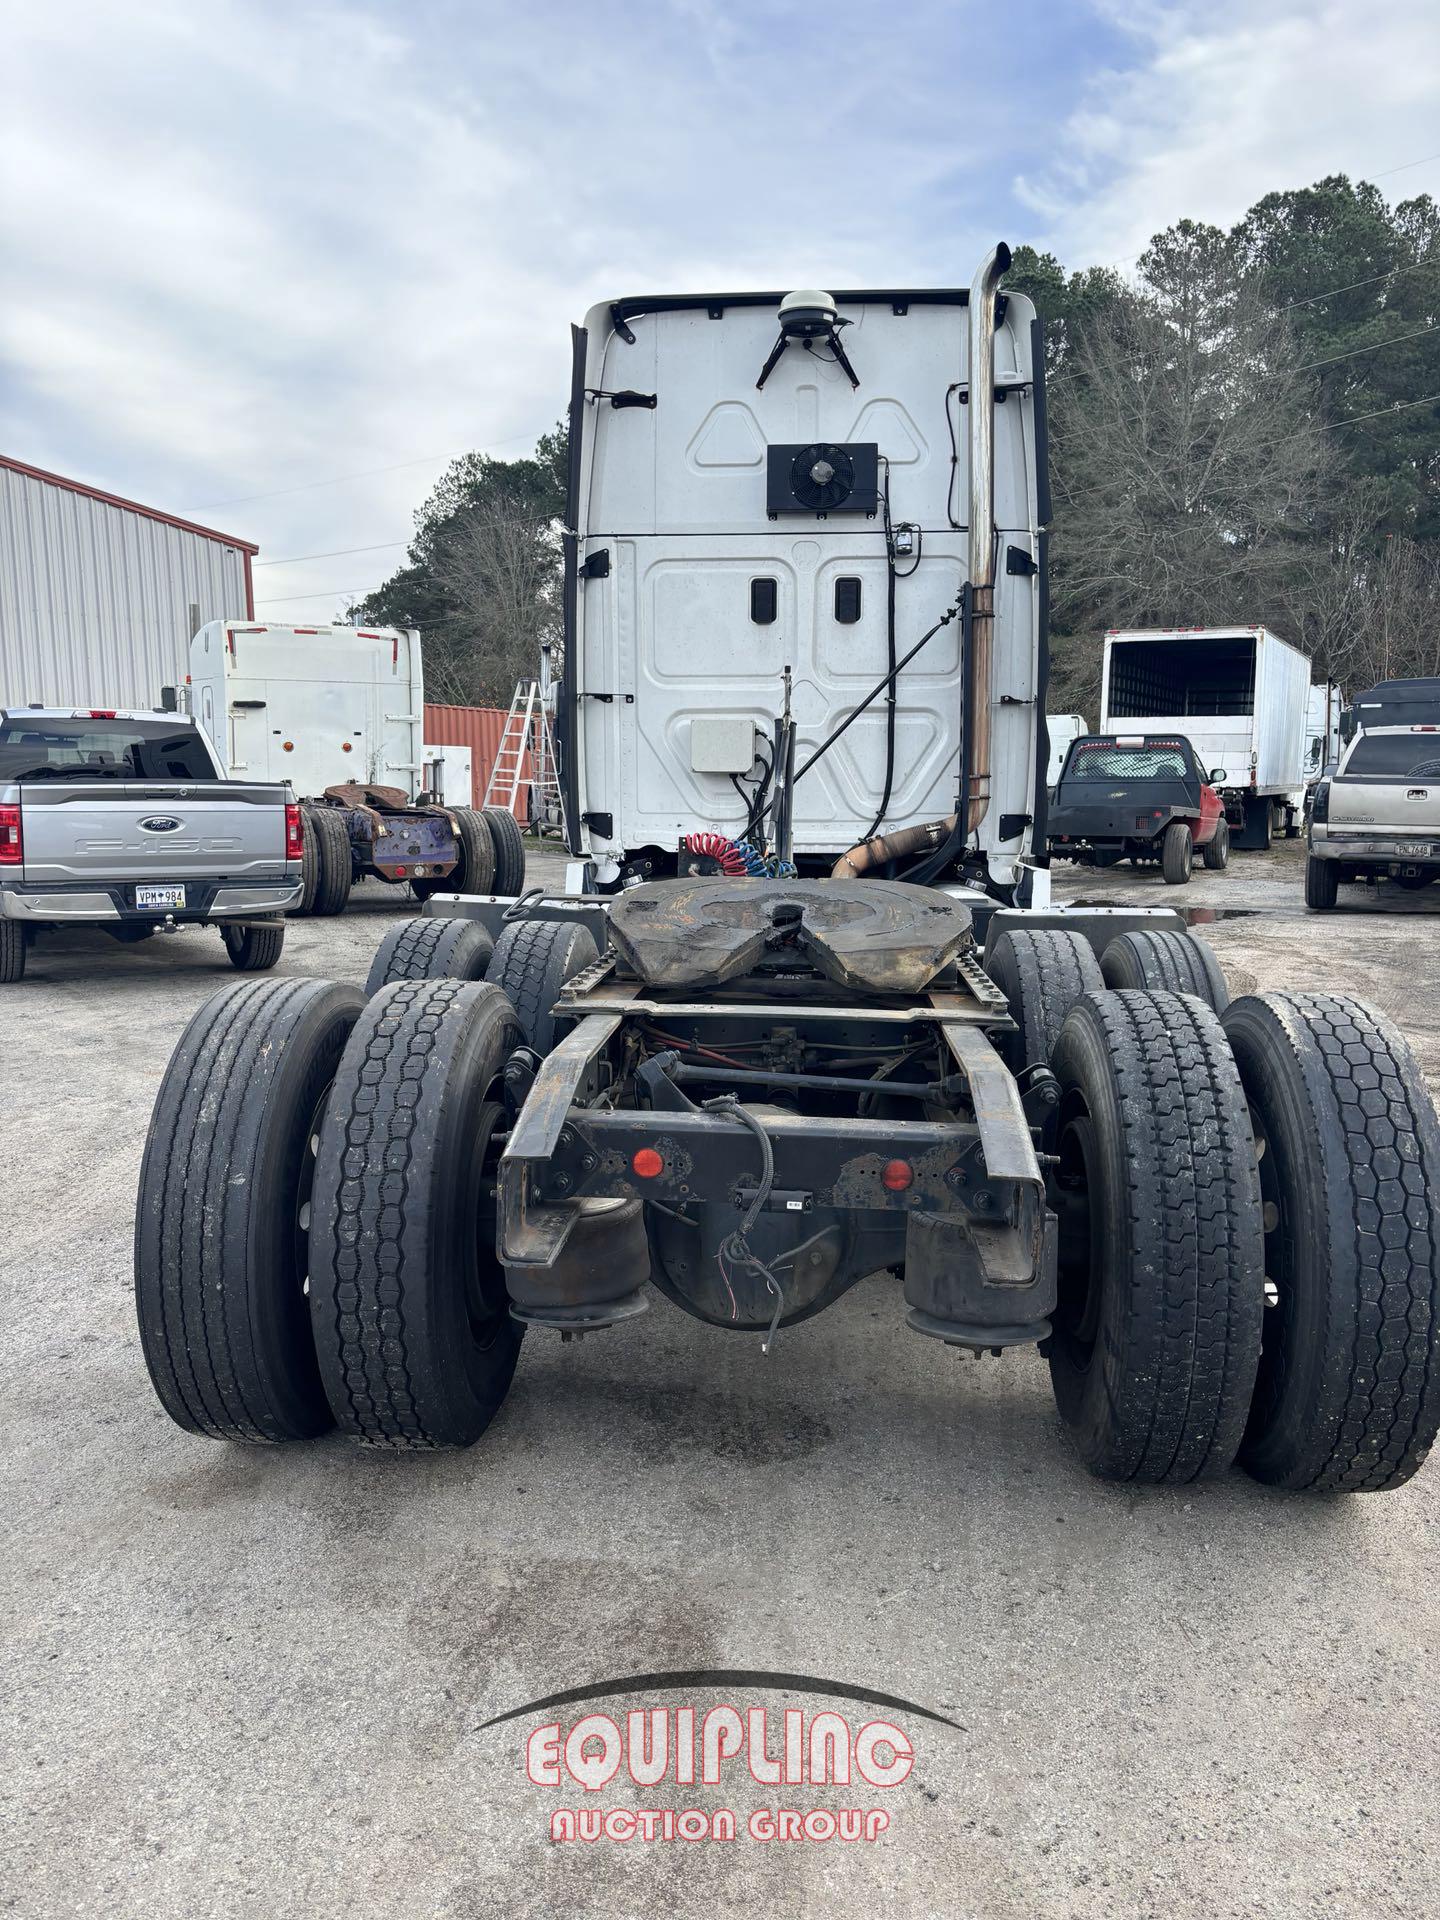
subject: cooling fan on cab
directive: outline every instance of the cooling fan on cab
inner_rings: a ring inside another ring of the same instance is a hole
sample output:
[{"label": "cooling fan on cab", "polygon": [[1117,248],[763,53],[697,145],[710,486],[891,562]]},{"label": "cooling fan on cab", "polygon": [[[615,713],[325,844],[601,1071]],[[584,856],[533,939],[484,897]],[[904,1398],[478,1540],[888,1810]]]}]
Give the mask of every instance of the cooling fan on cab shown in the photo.
[{"label": "cooling fan on cab", "polygon": [[875,515],[878,505],[878,443],[821,443],[772,445],[767,450],[767,512],[772,516],[789,513],[828,514],[838,512]]}]

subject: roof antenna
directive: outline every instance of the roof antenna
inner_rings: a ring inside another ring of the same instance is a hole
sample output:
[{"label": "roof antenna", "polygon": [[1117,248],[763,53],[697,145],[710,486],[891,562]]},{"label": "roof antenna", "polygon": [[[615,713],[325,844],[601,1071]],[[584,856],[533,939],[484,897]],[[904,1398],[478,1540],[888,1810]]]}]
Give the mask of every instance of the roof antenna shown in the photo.
[{"label": "roof antenna", "polygon": [[790,293],[781,300],[779,310],[780,332],[756,382],[757,390],[762,390],[790,341],[798,339],[808,352],[817,338],[827,341],[834,359],[847,376],[853,389],[858,389],[859,381],[840,341],[840,329],[852,322],[838,316],[835,302],[831,294],[815,289],[806,289]]}]

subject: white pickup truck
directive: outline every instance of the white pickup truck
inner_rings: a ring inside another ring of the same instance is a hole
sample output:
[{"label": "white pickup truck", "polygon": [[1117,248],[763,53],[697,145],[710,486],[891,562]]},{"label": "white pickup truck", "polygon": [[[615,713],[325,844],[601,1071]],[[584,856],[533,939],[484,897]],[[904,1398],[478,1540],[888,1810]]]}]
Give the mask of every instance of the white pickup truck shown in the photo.
[{"label": "white pickup truck", "polygon": [[1427,724],[1368,728],[1353,739],[1333,776],[1318,783],[1311,808],[1305,886],[1306,905],[1319,911],[1334,907],[1340,882],[1387,877],[1403,888],[1420,888],[1440,877],[1440,726]]},{"label": "white pickup truck", "polygon": [[0,984],[20,980],[36,935],[65,925],[96,925],[127,944],[189,922],[219,926],[231,966],[246,972],[270,968],[281,957],[284,912],[300,897],[302,840],[299,810],[287,786],[228,781],[203,733],[190,715],[169,712],[32,708],[0,709]]}]

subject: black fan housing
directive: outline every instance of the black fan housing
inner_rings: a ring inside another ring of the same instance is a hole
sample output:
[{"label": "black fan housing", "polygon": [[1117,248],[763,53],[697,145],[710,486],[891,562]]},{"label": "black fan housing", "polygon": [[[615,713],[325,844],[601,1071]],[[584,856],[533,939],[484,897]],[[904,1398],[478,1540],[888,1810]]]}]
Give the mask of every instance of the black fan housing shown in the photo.
[{"label": "black fan housing", "polygon": [[767,511],[772,515],[784,513],[828,514],[837,512],[873,515],[878,509],[878,443],[823,443],[772,445],[767,450]]}]

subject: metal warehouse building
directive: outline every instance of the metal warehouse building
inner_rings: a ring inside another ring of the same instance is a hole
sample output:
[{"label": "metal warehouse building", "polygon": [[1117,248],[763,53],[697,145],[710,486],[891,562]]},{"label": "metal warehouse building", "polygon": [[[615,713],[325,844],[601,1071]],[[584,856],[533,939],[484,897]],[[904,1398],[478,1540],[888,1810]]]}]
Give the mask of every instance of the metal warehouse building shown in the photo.
[{"label": "metal warehouse building", "polygon": [[253,618],[252,560],[259,548],[247,542],[0,455],[0,705],[157,706],[162,686],[182,681],[188,669],[188,643],[197,626],[218,618]]}]

